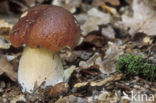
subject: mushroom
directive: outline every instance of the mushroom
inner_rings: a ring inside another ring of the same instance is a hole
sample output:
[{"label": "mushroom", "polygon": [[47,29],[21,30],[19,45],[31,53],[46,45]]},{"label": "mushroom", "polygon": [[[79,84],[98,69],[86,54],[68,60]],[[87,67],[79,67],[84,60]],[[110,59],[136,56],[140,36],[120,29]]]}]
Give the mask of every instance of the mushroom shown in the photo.
[{"label": "mushroom", "polygon": [[25,44],[24,50],[22,54],[21,58],[19,62],[18,73],[18,81],[22,87],[23,91],[32,92],[34,89],[34,87],[39,87],[44,81],[44,87],[52,85],[52,86],[63,81],[64,81],[64,72],[60,57],[59,56],[59,51],[67,47],[73,49],[77,44],[79,40],[80,36],[80,28],[75,19],[68,11],[61,7],[56,6],[52,5],[39,5],[41,6],[37,6],[30,8],[24,12],[15,26],[14,26],[12,31],[10,35],[10,40],[13,46],[17,48]]}]

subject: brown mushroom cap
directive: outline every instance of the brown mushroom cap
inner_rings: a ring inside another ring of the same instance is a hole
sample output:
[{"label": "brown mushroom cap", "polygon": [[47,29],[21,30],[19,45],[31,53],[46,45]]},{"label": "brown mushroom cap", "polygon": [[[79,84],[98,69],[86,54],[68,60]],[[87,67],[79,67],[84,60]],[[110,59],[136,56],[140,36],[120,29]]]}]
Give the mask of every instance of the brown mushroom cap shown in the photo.
[{"label": "brown mushroom cap", "polygon": [[68,11],[61,7],[56,6],[52,5],[39,5],[41,6],[36,6],[25,11],[17,23],[14,27],[11,34],[10,35],[10,40],[13,46],[15,47],[19,47],[24,44],[25,44],[30,47],[35,48],[37,47],[46,48],[54,52],[66,47],[74,48],[78,41],[80,36],[80,28],[75,19]]}]

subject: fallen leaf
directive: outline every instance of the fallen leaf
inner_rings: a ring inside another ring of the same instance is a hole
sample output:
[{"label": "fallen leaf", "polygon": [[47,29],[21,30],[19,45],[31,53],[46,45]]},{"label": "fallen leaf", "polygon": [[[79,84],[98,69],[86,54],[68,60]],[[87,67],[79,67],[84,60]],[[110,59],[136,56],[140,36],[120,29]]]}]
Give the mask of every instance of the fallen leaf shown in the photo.
[{"label": "fallen leaf", "polygon": [[101,56],[97,51],[95,54],[86,61],[80,61],[79,63],[79,67],[85,69],[86,69],[94,65],[95,65],[95,61],[97,57]]},{"label": "fallen leaf", "polygon": [[75,15],[74,16],[80,25],[84,24],[88,18],[88,15],[86,13],[83,13]]},{"label": "fallen leaf", "polygon": [[3,36],[9,36],[9,34],[13,25],[9,23],[2,19],[0,21],[0,37]]},{"label": "fallen leaf", "polygon": [[104,3],[100,5],[103,9],[107,10],[107,11],[115,16],[119,16],[117,14],[117,10],[114,8],[109,6]]},{"label": "fallen leaf", "polygon": [[21,53],[16,53],[18,54],[6,55],[5,55],[8,61],[11,61],[17,59],[20,55],[21,57]]},{"label": "fallen leaf", "polygon": [[52,97],[57,97],[66,93],[67,93],[69,86],[67,83],[63,82],[56,84],[50,91],[49,95]]},{"label": "fallen leaf", "polygon": [[9,62],[6,57],[2,56],[0,56],[0,74],[6,73],[5,74],[13,81],[17,81],[17,73],[15,72],[13,67]]},{"label": "fallen leaf", "polygon": [[120,4],[120,0],[103,0],[108,3],[109,3],[114,6],[119,6]]},{"label": "fallen leaf", "polygon": [[120,99],[121,95],[120,91],[114,90],[116,91],[106,91],[104,88],[99,95],[98,97],[99,103],[128,103],[126,102],[120,102]]},{"label": "fallen leaf", "polygon": [[25,0],[26,4],[28,7],[32,7],[35,6],[36,2],[40,1],[38,2],[42,3],[44,1],[42,0]]},{"label": "fallen leaf", "polygon": [[156,25],[156,15],[155,11],[150,8],[146,5],[144,3],[142,0],[133,0],[132,8],[133,10],[133,15],[134,16],[130,17],[126,15],[122,15],[122,21],[118,22],[115,25],[117,26],[115,27],[124,28],[125,30],[129,30],[129,34],[132,35],[133,35],[138,32],[142,32],[147,34],[148,35],[152,36],[156,35],[156,27],[155,29]]},{"label": "fallen leaf", "polygon": [[86,69],[91,67],[92,66],[96,65],[98,66],[101,73],[109,75],[109,74],[114,72],[116,71],[115,66],[115,62],[119,56],[119,55],[123,54],[123,50],[119,48],[120,47],[115,44],[111,42],[108,42],[109,46],[105,54],[105,55],[104,59],[101,54],[97,52],[91,57],[86,61],[80,61],[79,63],[79,67],[83,69]]},{"label": "fallen leaf", "polygon": [[110,14],[106,13],[105,13],[101,11],[96,8],[90,8],[92,9],[88,10],[87,15],[88,13],[88,18],[86,22],[82,25],[81,24],[82,35],[86,36],[89,32],[98,30],[99,29],[99,25],[106,24],[108,24],[109,23],[111,18]]},{"label": "fallen leaf", "polygon": [[65,81],[68,81],[71,76],[71,75],[76,68],[76,67],[77,66],[73,65],[71,66],[67,69],[64,71],[65,79]]},{"label": "fallen leaf", "polygon": [[119,48],[120,47],[115,44],[116,43],[109,42],[108,43],[109,47],[108,48],[106,51],[105,56],[102,62],[102,58],[98,58],[96,61],[96,64],[100,65],[100,71],[105,74],[110,75],[108,74],[112,73],[116,71],[115,66],[115,62],[120,55],[123,54],[123,50]]},{"label": "fallen leaf", "polygon": [[110,26],[106,27],[103,27],[102,30],[102,35],[110,39],[115,39],[115,33],[114,29]]},{"label": "fallen leaf", "polygon": [[119,6],[120,5],[120,1],[118,0],[93,0],[93,5],[97,5],[98,6],[103,3],[108,3],[114,6]]},{"label": "fallen leaf", "polygon": [[77,56],[78,57],[79,57],[84,60],[88,60],[91,56],[93,53],[91,52],[86,51],[82,50],[78,51],[79,50],[73,52],[73,54]]},{"label": "fallen leaf", "polygon": [[69,97],[67,96],[64,97],[60,96],[60,98],[56,101],[53,103],[69,103]]},{"label": "fallen leaf", "polygon": [[87,82],[83,82],[81,83],[77,83],[72,87],[77,88],[82,87],[87,85],[89,83]]},{"label": "fallen leaf", "polygon": [[17,103],[17,101],[24,101],[25,102],[26,101],[24,96],[25,95],[21,94],[16,96],[9,102],[12,103]]},{"label": "fallen leaf", "polygon": [[109,76],[105,78],[102,80],[98,81],[94,81],[90,83],[90,86],[101,86],[109,82],[114,81],[120,80],[122,78],[122,74],[114,74],[116,75]]},{"label": "fallen leaf", "polygon": [[106,37],[105,39],[104,36],[91,35],[87,35],[84,40],[84,42],[87,42],[94,45],[98,47],[103,47],[107,42],[108,41]]},{"label": "fallen leaf", "polygon": [[9,49],[11,45],[11,43],[6,43],[5,40],[0,38],[0,49]]},{"label": "fallen leaf", "polygon": [[61,97],[54,103],[88,103],[87,98],[78,97],[73,95],[68,95],[70,96]]},{"label": "fallen leaf", "polygon": [[[154,36],[149,36],[143,33],[138,33],[133,36],[134,46],[138,47],[138,48],[143,48],[148,46],[152,46],[153,43],[154,42]],[[131,46],[132,47],[132,46]],[[130,48],[129,49],[130,49]],[[132,49],[132,48],[131,49]]]},{"label": "fallen leaf", "polygon": [[70,11],[72,13],[76,12],[76,9],[79,5],[80,7],[81,1],[82,0],[53,0],[52,4],[55,5],[63,7]]}]

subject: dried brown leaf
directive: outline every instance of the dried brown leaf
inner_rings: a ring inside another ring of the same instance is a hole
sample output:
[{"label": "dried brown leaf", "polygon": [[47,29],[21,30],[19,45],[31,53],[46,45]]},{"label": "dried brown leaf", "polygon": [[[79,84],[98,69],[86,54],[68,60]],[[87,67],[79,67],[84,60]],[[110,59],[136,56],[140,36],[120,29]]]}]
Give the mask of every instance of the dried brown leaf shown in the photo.
[{"label": "dried brown leaf", "polygon": [[94,45],[98,47],[102,47],[106,44],[107,40],[108,39],[104,38],[104,36],[90,35],[88,35],[84,40],[84,42],[87,42]]},{"label": "dried brown leaf", "polygon": [[79,88],[87,85],[89,83],[87,82],[84,82],[80,83],[76,83],[74,86],[74,88]]},{"label": "dried brown leaf", "polygon": [[79,67],[85,69],[86,69],[94,65],[95,65],[95,61],[97,57],[102,56],[100,54],[96,52],[95,54],[86,61],[80,61],[79,63]]},{"label": "dried brown leaf", "polygon": [[11,43],[6,43],[5,40],[0,38],[0,49],[9,49],[11,45]]},{"label": "dried brown leaf", "polygon": [[88,10],[87,14],[88,16],[88,20],[87,18],[86,22],[82,25],[81,26],[82,33],[85,37],[89,32],[98,30],[99,29],[99,25],[107,24],[110,23],[111,18],[110,14],[106,13],[105,13],[101,11],[96,8],[90,8],[92,9]]},{"label": "dried brown leaf", "polygon": [[101,86],[109,82],[114,81],[120,80],[122,78],[122,74],[115,74],[111,76],[109,76],[107,77],[102,80],[98,81],[94,81],[89,84],[92,86]]},{"label": "dried brown leaf", "polygon": [[50,91],[49,95],[52,97],[57,97],[66,93],[67,93],[69,86],[67,83],[63,82],[56,84]]},{"label": "dried brown leaf", "polygon": [[109,47],[108,48],[106,51],[105,56],[103,61],[102,62],[102,58],[98,58],[97,61],[97,63],[96,64],[100,65],[100,70],[102,73],[107,74],[107,75],[116,71],[115,66],[115,62],[119,56],[119,55],[123,54],[123,50],[119,48],[119,46],[114,43],[110,42],[108,42]]},{"label": "dried brown leaf", "polygon": [[17,81],[17,73],[15,72],[13,67],[9,62],[6,57],[2,56],[0,58],[0,71],[1,73],[5,73],[12,81]]},{"label": "dried brown leaf", "polygon": [[120,5],[120,1],[118,0],[105,0],[105,2],[112,4],[110,5],[119,6]]},{"label": "dried brown leaf", "polygon": [[146,5],[144,3],[142,0],[133,0],[133,6],[132,4],[133,13],[133,17],[130,17],[126,15],[122,15],[122,20],[121,22],[117,22],[116,25],[116,26],[120,28],[125,28],[123,29],[128,30],[130,28],[129,32],[131,36],[132,35],[133,35],[138,32],[143,32],[147,34],[148,35],[152,36],[156,35],[156,12],[150,8]]},{"label": "dried brown leaf", "polygon": [[93,5],[97,5],[98,6],[102,4],[103,3],[108,3],[114,6],[119,6],[120,5],[120,1],[118,0],[93,0]]},{"label": "dried brown leaf", "polygon": [[11,24],[10,24],[4,20],[2,19],[0,19],[0,36],[9,35],[10,32],[13,25]]}]

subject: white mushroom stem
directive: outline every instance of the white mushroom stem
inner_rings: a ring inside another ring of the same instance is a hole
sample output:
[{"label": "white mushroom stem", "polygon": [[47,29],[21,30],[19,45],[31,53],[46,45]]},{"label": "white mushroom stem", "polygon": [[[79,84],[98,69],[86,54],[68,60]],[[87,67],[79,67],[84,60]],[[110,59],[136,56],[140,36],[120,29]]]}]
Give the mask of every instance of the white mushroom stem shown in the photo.
[{"label": "white mushroom stem", "polygon": [[57,53],[53,53],[47,50],[38,48],[36,49],[27,47],[25,48],[19,63],[18,74],[18,80],[22,87],[23,91],[32,92],[32,89],[33,91],[34,87],[38,87],[44,82],[45,82],[44,86],[54,85],[58,83],[63,81],[64,77],[64,73],[63,68],[59,55]]}]

